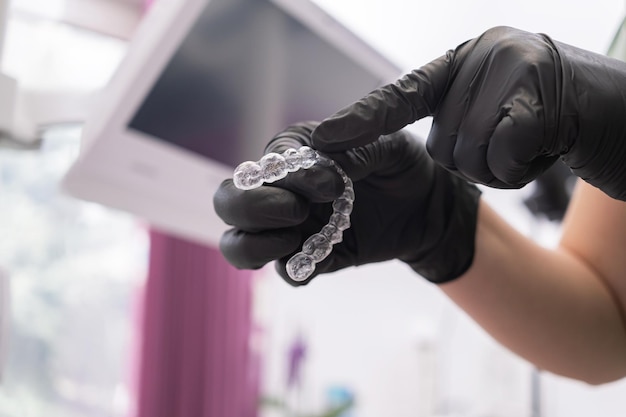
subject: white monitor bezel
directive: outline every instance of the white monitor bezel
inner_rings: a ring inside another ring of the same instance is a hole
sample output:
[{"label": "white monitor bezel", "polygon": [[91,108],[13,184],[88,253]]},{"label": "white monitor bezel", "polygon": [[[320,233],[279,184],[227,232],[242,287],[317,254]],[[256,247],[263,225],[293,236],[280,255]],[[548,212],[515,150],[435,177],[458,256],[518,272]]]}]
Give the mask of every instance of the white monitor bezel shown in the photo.
[{"label": "white monitor bezel", "polygon": [[[84,127],[81,153],[64,178],[62,186],[67,193],[85,200],[92,201],[135,214],[159,229],[202,244],[217,245],[220,235],[228,228],[215,214],[212,203],[212,196],[223,179],[232,175],[232,168],[184,150],[165,142],[155,140],[140,132],[128,129],[128,123],[206,4],[208,0],[170,0],[155,3],[140,25],[117,72],[101,95],[97,105]],[[353,59],[380,75],[381,80],[394,80],[400,73],[399,67],[384,57],[308,0],[270,0]]]}]

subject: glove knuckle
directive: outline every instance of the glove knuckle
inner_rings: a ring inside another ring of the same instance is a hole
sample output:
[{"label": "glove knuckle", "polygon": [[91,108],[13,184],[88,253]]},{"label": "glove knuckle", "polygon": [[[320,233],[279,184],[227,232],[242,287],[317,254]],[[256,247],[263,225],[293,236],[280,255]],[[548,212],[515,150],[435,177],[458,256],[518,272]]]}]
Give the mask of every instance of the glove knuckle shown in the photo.
[{"label": "glove knuckle", "polygon": [[431,134],[428,139],[426,143],[426,148],[427,152],[434,161],[445,167],[449,169],[455,169],[456,166],[454,160],[450,147],[442,140],[431,132]]}]

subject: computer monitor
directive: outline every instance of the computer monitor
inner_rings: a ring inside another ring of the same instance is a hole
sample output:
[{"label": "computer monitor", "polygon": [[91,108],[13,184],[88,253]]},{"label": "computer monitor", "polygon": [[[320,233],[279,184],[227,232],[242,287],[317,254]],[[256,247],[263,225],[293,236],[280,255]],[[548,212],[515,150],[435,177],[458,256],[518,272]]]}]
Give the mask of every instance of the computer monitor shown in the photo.
[{"label": "computer monitor", "polygon": [[290,123],[305,120],[320,120],[384,83],[394,80],[402,73],[400,68],[356,36],[314,4],[306,0],[170,0],[156,3],[145,18],[129,46],[128,53],[85,124],[81,153],[64,178],[62,187],[71,195],[135,214],[159,229],[184,238],[215,246],[226,227],[213,211],[212,196],[222,180],[232,175],[233,168],[242,161],[259,159],[268,140]]}]

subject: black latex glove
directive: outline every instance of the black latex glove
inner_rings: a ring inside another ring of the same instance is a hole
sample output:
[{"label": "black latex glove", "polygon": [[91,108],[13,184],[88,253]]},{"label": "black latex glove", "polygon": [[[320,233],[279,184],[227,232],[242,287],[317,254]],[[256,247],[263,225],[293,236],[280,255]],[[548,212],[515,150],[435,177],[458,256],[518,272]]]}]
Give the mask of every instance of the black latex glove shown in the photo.
[{"label": "black latex glove", "polygon": [[432,129],[427,142],[427,149],[432,157],[448,169],[472,181],[498,188],[520,188],[545,171],[559,156],[575,174],[614,198],[626,201],[626,63],[557,42],[542,34],[534,34],[507,27],[496,27],[448,52],[444,56],[403,77],[394,84],[383,87],[324,121],[313,134],[313,147],[325,151],[336,151],[364,145],[426,116],[434,116]]},{"label": "black latex glove", "polygon": [[[333,168],[319,166],[289,174],[284,180],[247,191],[238,190],[230,179],[224,181],[214,196],[215,211],[226,223],[235,226],[222,236],[220,247],[227,260],[238,268],[256,269],[276,259],[279,274],[293,285],[305,284],[317,274],[334,271],[350,266],[395,259],[403,260],[424,277],[434,282],[445,282],[460,276],[472,263],[474,251],[474,243],[479,192],[475,186],[451,174],[432,161],[421,142],[403,131],[382,137],[363,147],[336,154],[329,154],[353,180],[356,198],[351,216],[351,227],[344,231],[342,242],[333,246],[333,252],[317,266],[314,275],[306,281],[298,283],[289,279],[285,267],[287,260],[300,249],[304,240],[327,224],[332,211],[331,202],[343,192],[343,181]],[[310,145],[310,135],[316,123],[302,123],[291,127],[275,137],[268,145],[266,152],[281,152],[288,148]]]}]

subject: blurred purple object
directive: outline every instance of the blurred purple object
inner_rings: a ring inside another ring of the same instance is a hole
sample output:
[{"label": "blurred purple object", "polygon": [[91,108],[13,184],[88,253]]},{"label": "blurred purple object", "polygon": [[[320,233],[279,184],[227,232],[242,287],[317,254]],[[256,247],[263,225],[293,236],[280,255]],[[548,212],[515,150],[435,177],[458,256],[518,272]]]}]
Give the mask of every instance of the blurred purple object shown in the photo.
[{"label": "blurred purple object", "polygon": [[293,342],[288,351],[288,360],[289,362],[287,380],[287,389],[292,388],[300,385],[302,377],[302,370],[306,356],[306,345],[302,336],[298,335]]}]

